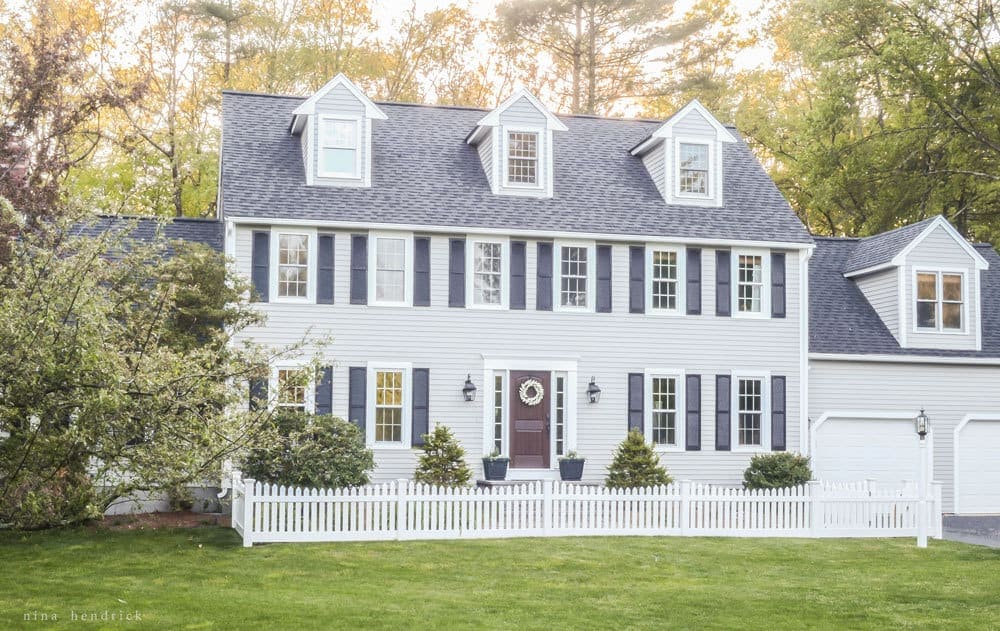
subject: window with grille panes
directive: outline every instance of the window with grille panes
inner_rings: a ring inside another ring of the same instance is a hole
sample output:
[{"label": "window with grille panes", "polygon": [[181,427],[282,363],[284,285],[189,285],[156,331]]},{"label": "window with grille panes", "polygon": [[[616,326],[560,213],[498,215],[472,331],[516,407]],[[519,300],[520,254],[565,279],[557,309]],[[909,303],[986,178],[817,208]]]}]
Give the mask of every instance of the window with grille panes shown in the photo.
[{"label": "window with grille panes", "polygon": [[709,148],[707,144],[683,143],[679,144],[678,168],[679,166],[678,180],[680,193],[691,195],[709,195]]},{"label": "window with grille panes", "polygon": [[359,121],[348,119],[322,118],[320,125],[320,175],[324,176],[347,177],[353,178],[358,176],[358,167],[359,141],[358,127]]},{"label": "window with grille panes", "polygon": [[375,374],[375,441],[382,443],[401,442],[403,438],[403,409],[404,403],[403,388],[404,372],[399,370],[377,370]]},{"label": "window with grille panes", "polygon": [[763,440],[763,378],[737,378],[737,445],[742,446],[762,446]]},{"label": "window with grille panes", "polygon": [[499,242],[488,242],[476,241],[473,247],[473,304],[482,305],[500,306],[503,302],[502,286],[503,278],[502,256],[503,252],[503,244]]},{"label": "window with grille panes", "polygon": [[305,372],[299,369],[278,369],[277,376],[278,395],[276,403],[277,407],[288,410],[300,412],[306,412],[306,394],[307,386],[304,380]]},{"label": "window with grille panes", "polygon": [[406,238],[378,237],[375,240],[375,302],[404,302],[406,298]]},{"label": "window with grille panes", "polygon": [[917,294],[916,301],[916,324],[918,329],[961,331],[963,327],[963,278],[961,274],[937,272],[917,272],[916,279]]},{"label": "window with grille panes", "polygon": [[278,238],[278,297],[304,298],[308,297],[308,258],[309,238],[307,234],[279,233]]},{"label": "window with grille panes", "polygon": [[494,379],[494,450],[499,453],[503,453],[503,420],[504,398],[504,378],[502,374],[495,374]]},{"label": "window with grille panes", "polygon": [[565,386],[566,378],[559,374],[555,379],[554,407],[555,417],[555,452],[558,457],[564,455],[565,443]]},{"label": "window with grille panes", "polygon": [[508,139],[507,180],[509,184],[520,185],[536,185],[538,181],[538,148],[539,136],[538,132],[509,131]]},{"label": "window with grille panes", "polygon": [[588,307],[588,248],[576,246],[562,246],[560,252],[560,305],[564,307],[573,307],[584,308]]},{"label": "window with grille panes", "polygon": [[762,313],[763,309],[764,283],[763,257],[759,255],[752,255],[740,254],[738,258],[737,271],[737,309],[739,313]]},{"label": "window with grille panes", "polygon": [[651,300],[653,309],[664,310],[677,310],[678,288],[678,255],[676,251],[652,250],[651,289]]},{"label": "window with grille panes", "polygon": [[651,380],[651,425],[652,441],[654,445],[665,446],[677,446],[677,381],[676,377],[654,376]]}]

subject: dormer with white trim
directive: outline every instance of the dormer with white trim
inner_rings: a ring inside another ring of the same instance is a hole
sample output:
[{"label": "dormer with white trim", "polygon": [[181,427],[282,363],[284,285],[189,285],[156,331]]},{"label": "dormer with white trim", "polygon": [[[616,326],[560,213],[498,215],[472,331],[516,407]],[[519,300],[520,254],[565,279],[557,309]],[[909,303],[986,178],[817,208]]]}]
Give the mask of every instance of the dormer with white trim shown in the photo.
[{"label": "dormer with white trim", "polygon": [[567,127],[534,96],[522,88],[481,119],[466,139],[467,143],[476,147],[487,179],[494,194],[533,197],[551,197],[553,193],[553,131],[567,131]]},{"label": "dormer with white trim", "polygon": [[844,276],[853,280],[898,342],[902,348],[945,350],[982,350],[981,315],[981,272],[989,268],[989,263],[942,215],[919,223],[861,240],[847,262]]},{"label": "dormer with white trim", "polygon": [[723,143],[736,142],[736,137],[696,100],[693,100],[666,121],[655,131],[631,150],[632,155],[640,157],[661,195],[668,204],[714,207],[723,206]]},{"label": "dormer with white trim", "polygon": [[370,187],[372,179],[372,135],[373,121],[388,119],[385,113],[341,72],[294,110],[290,128],[291,134],[300,136],[307,185],[346,187]]}]

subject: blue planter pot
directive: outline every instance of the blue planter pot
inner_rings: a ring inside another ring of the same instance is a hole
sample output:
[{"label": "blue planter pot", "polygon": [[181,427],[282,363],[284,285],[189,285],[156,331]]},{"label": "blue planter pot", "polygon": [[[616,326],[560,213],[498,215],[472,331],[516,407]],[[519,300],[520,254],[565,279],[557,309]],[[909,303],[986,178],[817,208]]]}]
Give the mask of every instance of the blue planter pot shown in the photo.
[{"label": "blue planter pot", "polygon": [[561,479],[565,481],[578,481],[582,479],[585,461],[585,459],[564,459],[559,461],[559,466]]},{"label": "blue planter pot", "polygon": [[499,458],[493,459],[487,458],[483,458],[483,464],[484,476],[486,480],[503,480],[505,479],[509,463],[509,458]]}]

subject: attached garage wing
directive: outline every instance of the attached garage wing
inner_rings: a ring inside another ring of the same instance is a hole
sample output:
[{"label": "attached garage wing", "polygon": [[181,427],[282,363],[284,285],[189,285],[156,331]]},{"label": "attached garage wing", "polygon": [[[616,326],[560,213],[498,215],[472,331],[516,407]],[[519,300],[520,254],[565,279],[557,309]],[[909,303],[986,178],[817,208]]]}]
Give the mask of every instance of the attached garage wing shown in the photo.
[{"label": "attached garage wing", "polygon": [[[811,456],[814,475],[818,480],[847,482],[872,479],[878,482],[898,484],[905,480],[915,483],[919,481],[920,451],[919,439],[915,433],[913,417],[908,413],[823,415],[813,426],[811,433]],[[928,474],[926,480],[931,481],[933,447],[928,443]]]},{"label": "attached garage wing", "polygon": [[955,428],[955,512],[962,514],[1000,513],[1000,415],[985,417],[967,417]]}]

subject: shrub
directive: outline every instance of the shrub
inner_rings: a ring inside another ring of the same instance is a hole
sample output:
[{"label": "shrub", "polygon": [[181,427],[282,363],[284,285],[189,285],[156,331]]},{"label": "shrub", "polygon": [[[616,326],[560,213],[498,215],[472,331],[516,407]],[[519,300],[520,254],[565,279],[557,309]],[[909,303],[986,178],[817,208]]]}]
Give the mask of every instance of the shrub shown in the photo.
[{"label": "shrub", "polygon": [[672,480],[664,467],[660,465],[658,456],[650,445],[645,442],[643,434],[634,428],[619,446],[614,455],[612,463],[608,468],[606,486],[612,488],[629,488],[659,486],[671,484]]},{"label": "shrub", "polygon": [[338,488],[366,485],[369,481],[369,475],[374,468],[373,452],[365,447],[363,435],[357,426],[342,419],[327,415],[319,416],[295,412],[281,412],[274,415],[274,422],[280,438],[273,448],[253,450],[243,464],[244,477],[285,485],[324,488]]},{"label": "shrub", "polygon": [[[91,479],[83,472],[63,467],[47,480],[33,474],[22,478],[20,482],[10,487],[0,498],[0,522],[21,529],[40,529],[70,524],[100,517],[101,513]],[[0,480],[0,486],[7,482]]]},{"label": "shrub", "polygon": [[472,473],[465,461],[465,451],[447,426],[437,425],[431,433],[424,435],[423,453],[420,458],[414,477],[417,482],[430,485],[456,487],[467,485],[471,479]]},{"label": "shrub", "polygon": [[748,489],[786,488],[800,485],[806,483],[813,477],[809,464],[809,458],[804,456],[787,452],[775,452],[775,453],[756,455],[752,457],[749,467],[745,470],[743,486]]}]

